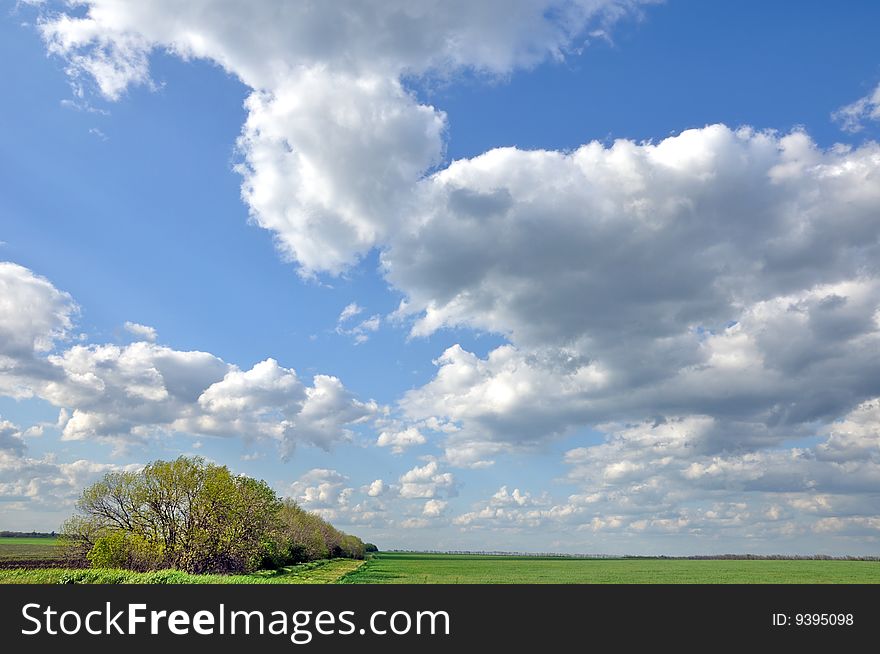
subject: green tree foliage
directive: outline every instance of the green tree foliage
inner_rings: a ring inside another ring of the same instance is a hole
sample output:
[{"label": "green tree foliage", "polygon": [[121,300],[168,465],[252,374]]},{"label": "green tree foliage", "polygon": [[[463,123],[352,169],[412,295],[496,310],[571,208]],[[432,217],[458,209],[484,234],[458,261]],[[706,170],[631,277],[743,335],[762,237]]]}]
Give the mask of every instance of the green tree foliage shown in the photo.
[{"label": "green tree foliage", "polygon": [[349,558],[364,558],[364,543],[358,538],[339,531],[318,515],[305,510],[291,499],[285,499],[279,512],[280,524],[274,538],[277,554],[284,560],[291,562],[300,562],[326,558],[344,557]]},{"label": "green tree foliage", "polygon": [[61,533],[70,556],[87,559],[93,567],[125,568],[142,571],[172,568],[192,573],[247,572],[263,567],[275,567],[317,559],[337,557],[363,558],[364,547],[360,539],[340,532],[317,515],[304,510],[291,500],[282,501],[264,481],[233,475],[226,467],[209,463],[199,457],[180,457],[173,461],[155,461],[137,472],[110,472],[100,481],[84,490],[77,506],[79,513],[66,522]]}]

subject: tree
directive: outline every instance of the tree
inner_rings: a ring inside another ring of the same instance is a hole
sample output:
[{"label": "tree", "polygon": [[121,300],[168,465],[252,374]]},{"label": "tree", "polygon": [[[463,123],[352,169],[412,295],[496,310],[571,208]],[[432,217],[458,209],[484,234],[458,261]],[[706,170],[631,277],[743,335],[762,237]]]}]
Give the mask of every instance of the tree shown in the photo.
[{"label": "tree", "polygon": [[364,544],[359,538],[341,532],[318,515],[305,510],[292,500],[288,499],[283,502],[280,514],[282,525],[277,536],[280,551],[289,552],[290,560],[295,561],[340,557],[364,559]]},{"label": "tree", "polygon": [[232,477],[225,467],[219,470],[213,470],[206,479],[202,493],[197,497],[193,512],[192,534],[182,558],[184,569],[194,572],[227,571],[243,572],[258,569],[271,547],[271,534],[277,527],[281,503],[274,491],[265,482],[242,476]]},{"label": "tree", "polygon": [[100,481],[84,490],[77,506],[79,513],[64,526],[65,541],[75,550],[88,552],[87,557],[95,566],[140,569],[178,568],[190,572],[220,572],[254,570],[262,560],[266,536],[276,525],[280,502],[274,492],[265,482],[231,474],[226,467],[208,463],[200,457],[180,457],[173,461],[157,461],[136,472],[110,472]]},{"label": "tree", "polygon": [[77,505],[78,513],[66,522],[61,533],[69,555],[97,567],[119,567],[137,570],[174,568],[193,573],[222,572],[247,572],[263,567],[278,567],[294,563],[343,556],[363,559],[364,547],[362,540],[339,531],[316,514],[304,510],[293,500],[281,500],[264,481],[233,474],[225,467],[206,462],[202,457],[182,457],[170,461],[154,461],[140,470],[108,473],[100,481],[85,489]]}]

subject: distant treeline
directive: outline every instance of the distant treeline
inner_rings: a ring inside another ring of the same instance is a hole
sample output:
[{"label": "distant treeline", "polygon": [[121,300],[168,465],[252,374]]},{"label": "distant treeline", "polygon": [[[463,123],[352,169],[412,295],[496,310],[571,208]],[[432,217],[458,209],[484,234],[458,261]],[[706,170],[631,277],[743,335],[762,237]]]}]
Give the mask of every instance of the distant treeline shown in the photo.
[{"label": "distant treeline", "polygon": [[8,531],[4,530],[0,532],[0,538],[53,538],[57,537],[56,532],[28,532]]},{"label": "distant treeline", "polygon": [[387,550],[394,553],[435,554],[485,556],[506,556],[544,558],[577,559],[617,559],[652,560],[799,560],[868,561],[880,561],[880,556],[834,556],[821,554],[807,555],[796,555],[776,554],[768,555],[746,554],[694,555],[683,556],[651,555],[582,554],[521,552],[509,551],[456,550]]},{"label": "distant treeline", "polygon": [[291,499],[282,499],[264,481],[233,474],[225,467],[209,463],[199,457],[180,457],[173,461],[156,461],[139,470],[107,473],[102,480],[84,490],[77,504],[77,514],[64,524],[61,535],[68,557],[76,561],[87,561],[95,568],[122,568],[139,571],[177,569],[192,573],[244,573],[320,559],[340,557],[361,559],[375,547],[338,530],[317,514],[306,511]]}]

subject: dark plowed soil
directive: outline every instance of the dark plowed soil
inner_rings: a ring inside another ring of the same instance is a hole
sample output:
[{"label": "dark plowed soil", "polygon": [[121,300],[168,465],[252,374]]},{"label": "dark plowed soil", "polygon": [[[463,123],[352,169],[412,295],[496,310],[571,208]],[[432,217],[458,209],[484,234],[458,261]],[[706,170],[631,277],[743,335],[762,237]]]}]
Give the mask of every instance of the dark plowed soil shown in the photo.
[{"label": "dark plowed soil", "polygon": [[8,559],[6,560],[0,559],[0,569],[26,569],[49,568],[83,568],[88,566],[84,562],[72,561],[56,558],[49,559]]}]

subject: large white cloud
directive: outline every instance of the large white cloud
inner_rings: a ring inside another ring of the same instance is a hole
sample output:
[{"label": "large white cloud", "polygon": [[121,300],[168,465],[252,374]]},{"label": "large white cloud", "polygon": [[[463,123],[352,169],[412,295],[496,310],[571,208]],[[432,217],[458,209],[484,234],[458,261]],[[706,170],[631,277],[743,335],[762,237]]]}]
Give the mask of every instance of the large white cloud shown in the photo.
[{"label": "large white cloud", "polygon": [[41,355],[52,349],[55,342],[68,336],[79,310],[70,295],[58,290],[46,279],[17,264],[9,262],[0,262],[0,394],[15,397],[26,397],[32,394],[28,380],[34,377],[44,377],[50,373]]},{"label": "large white cloud", "polygon": [[299,263],[304,271],[323,270],[338,272],[388,236],[402,217],[401,209],[412,186],[425,170],[441,161],[444,116],[430,107],[422,106],[393,79],[379,76],[359,77],[318,68],[304,71],[272,92],[254,93],[246,103],[249,114],[238,145],[246,160],[238,167],[244,178],[242,193],[256,223],[274,233],[283,252]]},{"label": "large white cloud", "polygon": [[619,140],[609,147],[594,141],[570,153],[504,148],[452,164],[424,185],[423,217],[393,241],[383,257],[389,280],[410,296],[406,310],[421,315],[413,330],[419,336],[449,325],[465,325],[509,335],[517,344],[568,344],[588,337],[603,347],[644,334],[675,338],[686,324],[716,327],[736,317],[737,308],[781,294],[853,277],[870,266],[877,251],[876,209],[880,200],[880,147],[871,143],[853,151],[843,148],[822,151],[801,131],[785,135],[715,125],[688,131],[655,144]]},{"label": "large white cloud", "polygon": [[378,404],[358,400],[335,376],[315,375],[311,386],[300,380],[293,369],[284,368],[270,358],[244,371],[207,352],[177,350],[145,340],[122,346],[109,344],[75,345],[53,352],[43,352],[72,328],[73,300],[45,279],[18,265],[1,263],[0,274],[4,312],[0,313],[0,332],[6,337],[0,368],[0,389],[6,395],[37,396],[60,408],[61,440],[103,440],[119,445],[145,441],[157,435],[170,432],[266,439],[277,443],[283,456],[289,456],[297,444],[304,443],[327,449],[337,442],[351,438],[351,427],[380,413]]},{"label": "large white cloud", "polygon": [[135,0],[82,0],[80,12],[42,10],[40,29],[50,51],[64,57],[78,86],[92,78],[104,96],[117,100],[130,84],[149,83],[149,53],[159,48],[184,58],[208,58],[236,76],[253,91],[245,103],[249,114],[238,145],[244,157],[239,169],[245,179],[241,190],[256,223],[274,232],[282,252],[296,260],[305,275],[320,271],[340,272],[375,245],[382,244],[410,214],[414,184],[443,158],[446,115],[433,107],[422,104],[400,83],[403,76],[428,74],[443,77],[464,68],[495,76],[562,56],[569,49],[581,47],[587,26],[601,29],[644,3],[639,0],[525,0],[481,2],[428,0],[309,3],[272,2],[248,3],[218,0],[139,2]]},{"label": "large white cloud", "polygon": [[401,405],[412,420],[447,418],[459,424],[450,456],[459,458],[464,448],[482,457],[496,441],[527,445],[577,427],[615,419],[689,413],[712,415],[729,428],[716,445],[731,448],[765,445],[799,433],[810,422],[835,420],[864,400],[880,393],[877,381],[880,291],[876,265],[880,251],[880,147],[876,144],[822,151],[803,133],[778,135],[712,125],[649,145],[620,141],[609,148],[594,142],[570,154],[503,149],[455,164],[431,178],[430,215],[382,253],[389,279],[409,295],[398,315],[412,314],[414,335],[427,334],[446,326],[465,326],[506,335],[511,341],[482,359],[455,346],[440,356],[435,380],[407,394]]},{"label": "large white cloud", "polygon": [[299,380],[294,370],[281,367],[275,360],[269,359],[256,365],[249,371],[232,369],[219,381],[209,386],[198,398],[200,412],[193,418],[184,418],[174,424],[178,429],[219,435],[256,434],[274,438],[282,444],[282,454],[289,455],[298,441],[328,449],[332,443],[349,438],[351,426],[376,414],[380,409],[374,402],[364,403],[346,390],[338,378],[325,375],[315,375],[313,386],[308,387]]},{"label": "large white cloud", "polygon": [[[114,98],[129,84],[142,82],[148,73],[137,63],[157,48],[165,48],[182,57],[212,59],[256,89],[274,88],[298,67],[318,65],[351,73],[378,71],[417,74],[432,70],[443,72],[464,67],[492,73],[505,73],[517,67],[529,67],[549,57],[559,58],[574,45],[588,23],[607,24],[642,3],[635,0],[494,0],[478,3],[461,0],[345,0],[331,4],[292,3],[276,0],[253,5],[235,0],[157,0],[146,4],[132,0],[75,0],[67,4],[86,11],[45,12],[40,26],[52,52],[78,57],[70,63],[96,79],[103,92]],[[119,58],[133,63],[105,68]]]},{"label": "large white cloud", "polygon": [[78,308],[69,295],[57,289],[46,279],[17,264],[9,262],[0,262],[0,349],[0,355],[7,357],[26,357],[33,354],[50,350],[56,340],[64,337],[72,327]]}]

